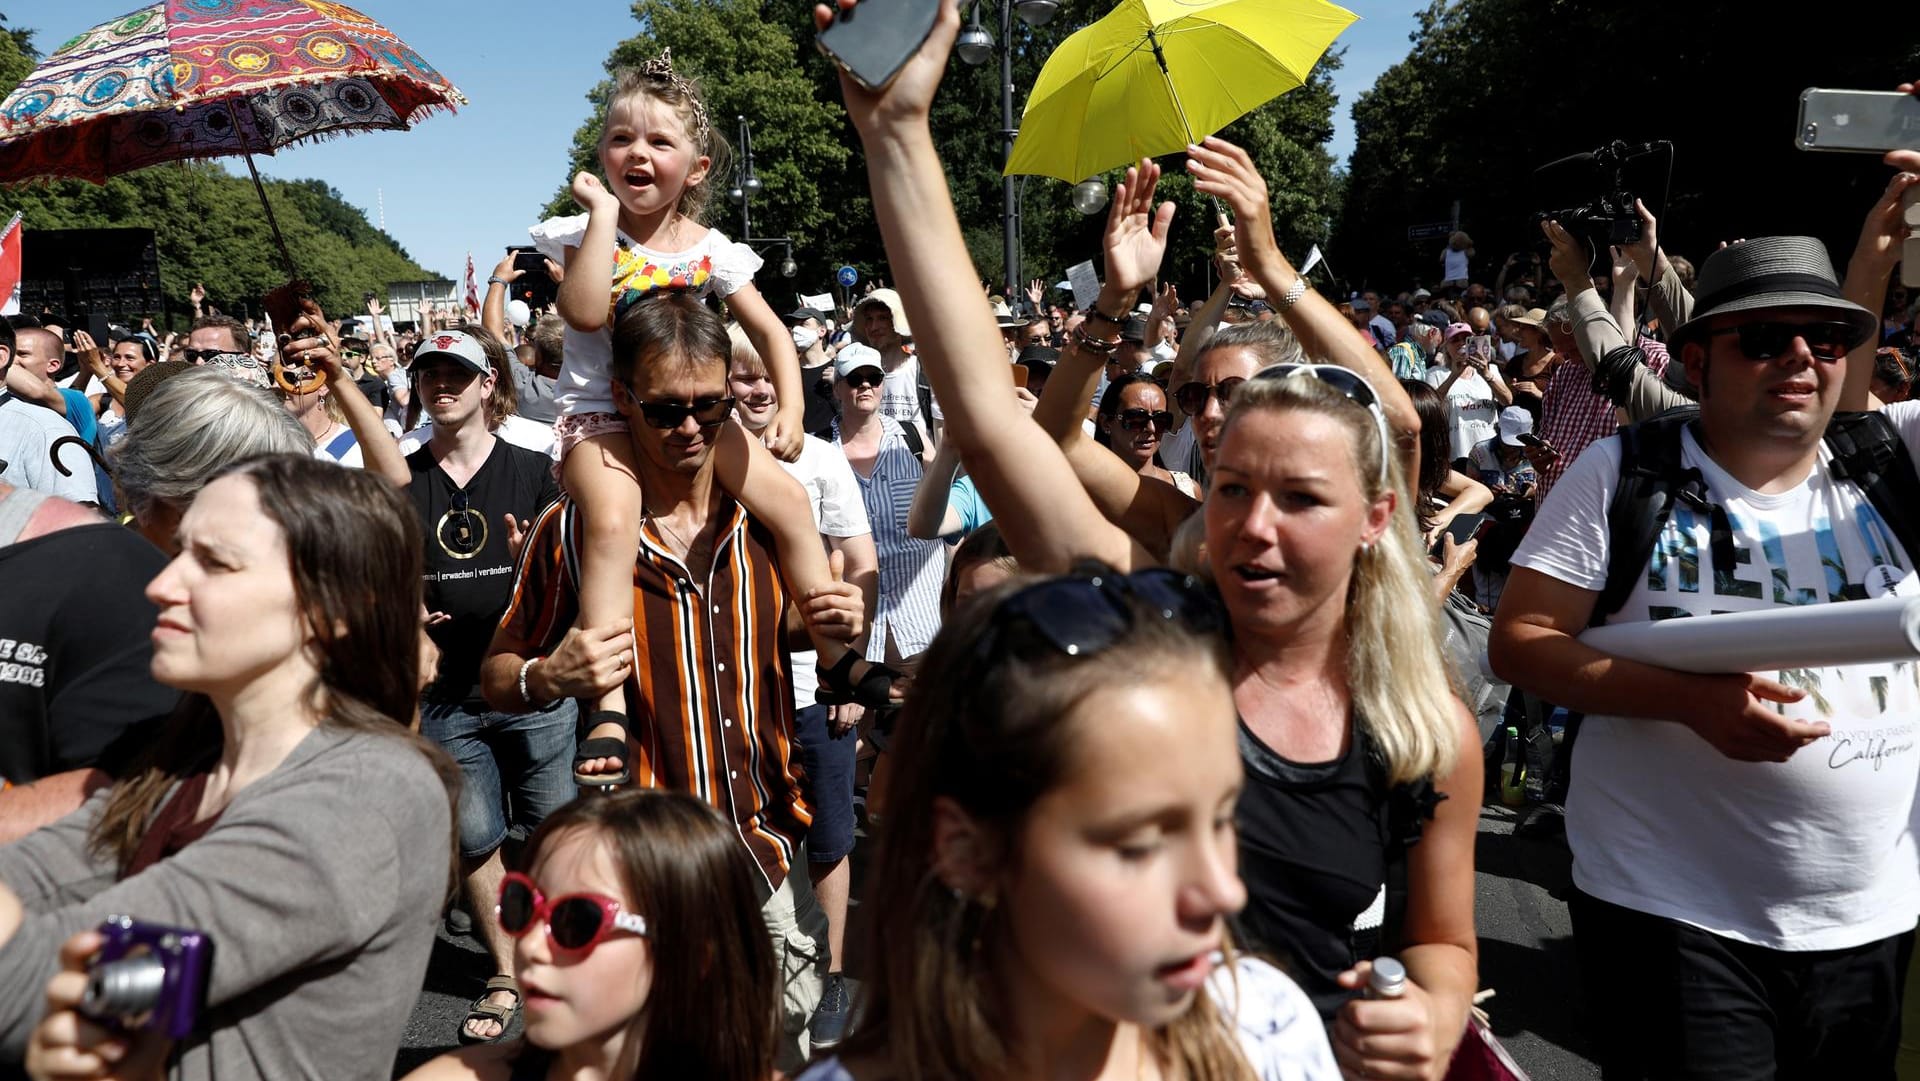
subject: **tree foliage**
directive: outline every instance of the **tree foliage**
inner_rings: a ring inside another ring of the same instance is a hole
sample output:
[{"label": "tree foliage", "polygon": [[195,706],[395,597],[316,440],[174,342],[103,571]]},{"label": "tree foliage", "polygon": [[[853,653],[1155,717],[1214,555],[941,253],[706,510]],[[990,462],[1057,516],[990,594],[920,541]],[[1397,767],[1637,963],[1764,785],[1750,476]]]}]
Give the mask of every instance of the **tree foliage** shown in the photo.
[{"label": "tree foliage", "polygon": [[1353,106],[1356,142],[1332,256],[1355,283],[1395,289],[1438,280],[1441,240],[1407,242],[1408,226],[1449,220],[1452,201],[1461,202],[1461,223],[1477,243],[1474,278],[1491,283],[1508,251],[1541,246],[1534,213],[1565,208],[1601,192],[1601,180],[1574,168],[1535,178],[1536,166],[1620,139],[1632,144],[1665,139],[1677,148],[1669,191],[1662,158],[1649,158],[1628,179],[1660,218],[1663,247],[1698,260],[1727,238],[1785,233],[1820,235],[1844,260],[1863,214],[1888,179],[1873,156],[1801,153],[1793,145],[1799,93],[1810,86],[1888,89],[1920,72],[1920,53],[1909,35],[1871,32],[1866,5],[1843,1],[1790,23],[1755,17],[1751,4],[1714,0],[1664,5],[1659,12],[1597,0],[1436,0],[1419,18],[1409,57],[1384,73]]},{"label": "tree foliage", "polygon": [[[815,293],[831,291],[833,267],[851,264],[867,279],[888,277],[872,211],[863,154],[842,106],[835,68],[814,48],[809,5],[758,0],[640,0],[633,6],[641,31],[615,48],[607,63],[609,70],[673,49],[676,68],[701,78],[710,114],[732,140],[735,128],[725,120],[743,113],[752,125],[755,168],[767,189],[751,206],[756,236],[792,236],[800,274],[789,284],[762,272],[762,289]],[[1335,100],[1328,73],[1340,64],[1337,54],[1324,60],[1307,85],[1264,106],[1221,133],[1247,147],[1271,183],[1281,241],[1295,255],[1327,238],[1337,206],[1337,182],[1326,150]],[[931,127],[979,280],[998,283],[1003,277],[1000,86],[998,57],[976,70],[955,58],[933,107]],[[1083,218],[1069,203],[1070,185],[1047,177],[1016,178],[1022,277],[1059,281],[1067,266],[1097,256],[1104,214]],[[1179,155],[1165,160],[1167,196],[1180,204],[1166,273],[1196,291],[1204,287],[1214,219],[1211,204],[1194,196]],[[1106,0],[1065,0],[1057,17],[1043,28],[1013,20],[1015,120],[1048,55],[1071,33],[1107,12]],[[565,187],[575,171],[598,170],[596,151],[607,83],[589,95],[593,113],[577,132],[570,161],[547,215],[578,213]],[[721,197],[708,217],[730,235],[738,231],[738,208]],[[998,40],[997,6],[985,5],[981,15]]]}]

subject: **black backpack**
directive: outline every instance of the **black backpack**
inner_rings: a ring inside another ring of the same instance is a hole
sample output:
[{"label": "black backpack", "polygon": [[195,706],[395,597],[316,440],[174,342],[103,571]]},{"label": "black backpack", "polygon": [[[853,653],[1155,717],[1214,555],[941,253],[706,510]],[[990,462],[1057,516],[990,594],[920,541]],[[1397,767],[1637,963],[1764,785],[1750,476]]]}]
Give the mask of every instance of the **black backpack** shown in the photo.
[{"label": "black backpack", "polygon": [[[1659,536],[1676,502],[1684,502],[1708,518],[1713,562],[1717,568],[1733,565],[1731,523],[1723,508],[1708,499],[1705,479],[1699,470],[1682,465],[1682,432],[1698,418],[1697,406],[1673,410],[1621,430],[1622,458],[1619,482],[1608,509],[1610,556],[1606,580],[1589,625],[1599,626],[1623,607],[1637,580],[1644,575]],[[1834,413],[1823,436],[1831,454],[1830,473],[1834,480],[1852,480],[1887,523],[1911,559],[1920,558],[1920,480],[1904,442],[1882,411]]]}]

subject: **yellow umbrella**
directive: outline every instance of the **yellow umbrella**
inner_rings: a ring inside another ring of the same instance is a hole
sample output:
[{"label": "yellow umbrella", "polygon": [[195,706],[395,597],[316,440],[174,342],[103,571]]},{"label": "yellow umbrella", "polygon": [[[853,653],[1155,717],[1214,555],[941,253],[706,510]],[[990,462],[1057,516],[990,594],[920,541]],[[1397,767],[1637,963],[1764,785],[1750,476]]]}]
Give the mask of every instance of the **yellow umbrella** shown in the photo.
[{"label": "yellow umbrella", "polygon": [[1217,131],[1267,101],[1303,84],[1320,56],[1358,16],[1326,0],[1124,0],[1110,14],[1066,39],[1048,60],[1032,90],[1005,173],[1051,176],[1072,183],[1139,159],[1173,153]]}]

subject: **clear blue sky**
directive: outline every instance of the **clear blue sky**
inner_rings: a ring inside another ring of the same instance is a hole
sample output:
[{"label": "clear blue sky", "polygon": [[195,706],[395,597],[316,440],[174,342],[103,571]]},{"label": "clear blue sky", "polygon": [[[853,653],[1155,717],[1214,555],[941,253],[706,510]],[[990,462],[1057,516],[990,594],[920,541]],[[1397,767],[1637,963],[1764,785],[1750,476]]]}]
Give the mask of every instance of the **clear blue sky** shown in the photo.
[{"label": "clear blue sky", "polygon": [[[587,115],[586,92],[603,77],[602,63],[615,43],[638,29],[629,6],[617,0],[549,0],[509,4],[496,0],[358,0],[357,6],[390,27],[462,90],[472,103],[456,114],[432,116],[408,132],[365,132],[257,159],[265,176],[323,179],[384,227],[427,269],[458,281],[470,250],[483,277],[506,245],[527,243],[525,230],[563,180],[572,134]],[[1426,7],[1424,0],[1358,0],[1347,5],[1361,17],[1336,44],[1346,48],[1345,65],[1334,80],[1340,97],[1331,149],[1342,162],[1352,148],[1351,103],[1381,72],[1407,54],[1414,13]],[[76,33],[137,9],[139,0],[3,0],[10,26],[36,29],[36,44],[44,53]]]}]

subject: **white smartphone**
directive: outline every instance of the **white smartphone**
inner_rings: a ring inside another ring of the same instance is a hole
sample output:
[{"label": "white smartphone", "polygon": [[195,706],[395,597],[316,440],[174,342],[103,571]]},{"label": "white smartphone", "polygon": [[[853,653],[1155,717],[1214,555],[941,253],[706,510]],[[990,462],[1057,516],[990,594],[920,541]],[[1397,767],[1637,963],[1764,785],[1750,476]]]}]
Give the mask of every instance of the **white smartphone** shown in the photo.
[{"label": "white smartphone", "polygon": [[1804,150],[1872,152],[1879,153],[1896,149],[1920,149],[1920,96],[1895,92],[1808,88],[1801,94],[1797,145]]},{"label": "white smartphone", "polygon": [[[1796,143],[1802,150],[1868,152],[1879,153],[1896,149],[1920,149],[1920,95],[1895,92],[1809,88],[1802,93]],[[1920,287],[1920,188],[1909,188],[1903,196],[1903,215],[1912,232],[1902,248],[1901,281],[1910,288]]]}]

